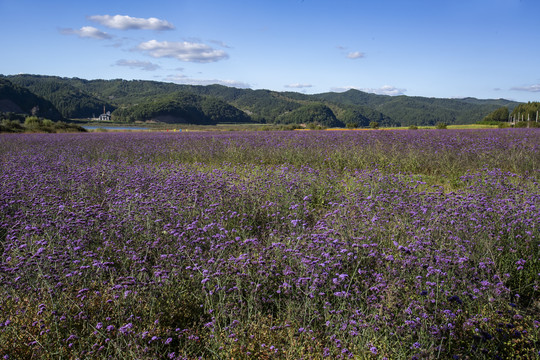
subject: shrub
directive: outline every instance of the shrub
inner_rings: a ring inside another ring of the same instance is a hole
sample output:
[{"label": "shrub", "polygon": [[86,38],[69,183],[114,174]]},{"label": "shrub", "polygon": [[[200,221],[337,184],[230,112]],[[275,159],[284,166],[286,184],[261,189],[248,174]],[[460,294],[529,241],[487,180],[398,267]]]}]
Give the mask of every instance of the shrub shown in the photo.
[{"label": "shrub", "polygon": [[373,122],[370,122],[369,127],[370,125],[370,128],[374,129],[378,129],[379,127],[379,123],[375,121],[371,121]]},{"label": "shrub", "polygon": [[287,124],[289,125],[284,125],[280,127],[283,130],[294,130],[302,128],[300,125],[296,124]]},{"label": "shrub", "polygon": [[410,130],[416,130],[419,128],[415,125],[411,125],[407,128]]},{"label": "shrub", "polygon": [[540,127],[540,123],[529,121],[519,121],[515,123],[514,127],[519,128],[535,128]]},{"label": "shrub", "polygon": [[327,128],[326,126],[320,124],[315,122],[311,122],[306,125],[307,128],[311,130],[323,130]]},{"label": "shrub", "polygon": [[43,120],[41,125],[47,127],[54,127],[54,123],[53,121],[48,119],[45,119]]},{"label": "shrub", "polygon": [[501,124],[502,123],[506,123],[506,121],[487,120],[482,120],[482,121],[477,122],[477,124],[482,125],[497,125],[497,126]]},{"label": "shrub", "polygon": [[10,120],[4,119],[0,124],[0,132],[23,132],[24,130],[19,121],[15,120]]},{"label": "shrub", "polygon": [[39,127],[42,123],[42,122],[38,117],[34,116],[30,116],[26,118],[24,123],[25,127],[30,128],[34,128]]},{"label": "shrub", "polygon": [[436,129],[447,129],[447,124],[443,122],[438,122],[435,126]]}]

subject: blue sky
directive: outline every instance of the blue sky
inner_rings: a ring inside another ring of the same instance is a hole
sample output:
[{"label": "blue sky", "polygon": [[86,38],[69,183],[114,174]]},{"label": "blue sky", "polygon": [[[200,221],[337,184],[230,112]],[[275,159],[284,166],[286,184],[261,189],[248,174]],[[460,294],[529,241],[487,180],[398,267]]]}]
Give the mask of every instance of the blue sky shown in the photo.
[{"label": "blue sky", "polygon": [[256,0],[249,1],[229,0],[134,0],[130,1],[0,0],[0,49],[0,74],[8,75],[24,73],[93,79],[135,79],[165,81],[186,84],[221,84],[245,88],[314,93],[346,90],[352,88],[380,94],[440,97],[504,98],[520,101],[540,101],[540,1],[536,0]]}]

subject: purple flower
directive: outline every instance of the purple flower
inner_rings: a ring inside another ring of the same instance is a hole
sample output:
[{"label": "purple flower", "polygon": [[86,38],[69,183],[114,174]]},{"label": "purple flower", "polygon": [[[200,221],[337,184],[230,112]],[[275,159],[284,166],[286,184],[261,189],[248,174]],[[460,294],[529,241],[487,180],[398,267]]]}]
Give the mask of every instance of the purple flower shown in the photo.
[{"label": "purple flower", "polygon": [[134,328],[132,323],[129,323],[119,328],[119,330],[122,334],[126,334],[130,332],[130,329]]}]

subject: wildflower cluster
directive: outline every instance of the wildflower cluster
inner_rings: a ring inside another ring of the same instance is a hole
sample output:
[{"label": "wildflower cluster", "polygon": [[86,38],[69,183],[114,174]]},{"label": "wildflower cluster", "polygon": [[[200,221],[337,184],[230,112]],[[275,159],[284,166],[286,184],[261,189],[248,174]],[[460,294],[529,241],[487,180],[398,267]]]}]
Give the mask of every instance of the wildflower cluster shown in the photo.
[{"label": "wildflower cluster", "polygon": [[0,354],[7,358],[241,358],[532,358],[537,355],[539,328],[540,232],[539,131],[533,128],[485,131],[300,133],[291,132],[168,134],[37,134],[0,136]]}]

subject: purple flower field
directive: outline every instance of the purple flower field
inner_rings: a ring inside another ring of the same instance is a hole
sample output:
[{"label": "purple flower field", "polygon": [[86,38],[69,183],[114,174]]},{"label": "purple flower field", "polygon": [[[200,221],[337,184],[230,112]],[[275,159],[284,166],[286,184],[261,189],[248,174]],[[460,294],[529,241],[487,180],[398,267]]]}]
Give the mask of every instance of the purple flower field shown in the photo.
[{"label": "purple flower field", "polygon": [[0,359],[347,359],[534,359],[539,356],[540,296],[540,131],[536,129],[497,129],[489,130],[367,131],[33,134],[0,135]]}]

